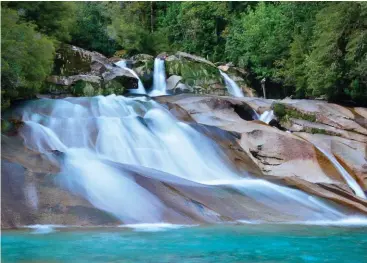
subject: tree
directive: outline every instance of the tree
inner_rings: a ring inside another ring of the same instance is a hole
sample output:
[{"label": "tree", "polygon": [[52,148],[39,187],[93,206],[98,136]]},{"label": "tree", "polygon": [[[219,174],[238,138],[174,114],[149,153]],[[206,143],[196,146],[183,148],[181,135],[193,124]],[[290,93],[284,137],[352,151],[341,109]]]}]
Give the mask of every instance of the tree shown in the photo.
[{"label": "tree", "polygon": [[366,43],[367,35],[366,26],[367,12],[365,3],[341,3],[331,3],[324,8],[317,14],[314,35],[314,41],[310,55],[307,60],[307,69],[308,91],[313,96],[326,95],[329,99],[336,100],[344,100],[349,96],[353,99],[357,99],[365,103],[367,97],[366,74],[366,62],[367,50]]},{"label": "tree", "polygon": [[212,60],[219,60],[223,58],[223,53],[225,41],[222,35],[225,28],[228,17],[228,7],[226,2],[173,2],[168,5],[164,18],[160,20],[160,26],[167,36],[174,49],[180,49],[184,51],[207,57]]},{"label": "tree", "polygon": [[36,26],[32,24],[21,21],[16,11],[6,8],[2,8],[1,13],[2,30],[1,31],[1,73],[2,109],[6,108],[12,100],[19,98],[28,98],[34,95],[42,85],[44,80],[50,73],[52,68],[54,52],[54,47],[52,41],[35,30]]},{"label": "tree", "polygon": [[264,2],[260,2],[255,9],[250,9],[237,20],[232,21],[232,26],[227,39],[226,53],[231,60],[244,67],[251,67],[252,71],[260,78],[266,77],[271,79],[275,77],[276,73],[275,62],[287,56],[289,51],[288,47],[290,46],[292,32],[291,27],[291,22],[284,10],[283,5],[279,4],[268,4]]},{"label": "tree", "polygon": [[72,32],[72,44],[79,46],[86,49],[97,51],[109,56],[113,54],[117,50],[118,46],[117,42],[108,35],[108,26],[112,23],[110,7],[111,3],[105,2],[76,2],[76,24],[75,28]]},{"label": "tree", "polygon": [[60,41],[69,41],[71,38],[70,32],[71,32],[74,26],[75,18],[75,4],[72,2],[61,2],[40,1],[36,2],[5,2],[5,5],[16,10],[21,18],[23,18],[27,21],[34,23],[37,27],[38,31],[44,34],[54,38]]},{"label": "tree", "polygon": [[150,53],[154,55],[163,51],[167,51],[168,47],[166,38],[162,31],[155,31],[152,17],[150,13],[155,11],[153,10],[149,2],[124,2],[119,4],[119,6],[115,5],[112,12],[112,23],[109,27],[109,34],[111,38],[115,39],[118,44],[130,54],[143,53]]},{"label": "tree", "polygon": [[278,69],[276,73],[277,81],[282,83],[283,85],[296,88],[291,90],[298,97],[304,98],[307,94],[307,77],[306,59],[312,49],[312,43],[313,31],[315,24],[315,18],[318,11],[325,6],[325,3],[319,2],[313,2],[311,3],[283,3],[284,9],[288,15],[288,19],[292,21],[290,30],[292,30],[292,41],[289,47],[289,54],[282,59],[277,61],[276,65]]}]

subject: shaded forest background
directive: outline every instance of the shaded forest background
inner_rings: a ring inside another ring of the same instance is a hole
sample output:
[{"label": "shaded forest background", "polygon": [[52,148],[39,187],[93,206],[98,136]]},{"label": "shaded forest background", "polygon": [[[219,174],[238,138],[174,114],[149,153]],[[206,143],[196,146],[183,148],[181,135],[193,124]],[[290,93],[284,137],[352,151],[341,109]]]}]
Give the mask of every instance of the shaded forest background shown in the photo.
[{"label": "shaded forest background", "polygon": [[231,63],[239,67],[245,68],[258,82],[265,77],[267,81],[267,88],[293,98],[324,98],[330,101],[354,105],[367,105],[367,2],[191,2],[1,2],[1,76],[2,107],[6,108],[13,99],[33,95],[39,90],[52,69],[55,52],[61,43],[68,43],[90,50],[100,52],[107,56],[128,56],[140,53],[157,54],[161,52],[183,51],[202,56],[214,62]]}]

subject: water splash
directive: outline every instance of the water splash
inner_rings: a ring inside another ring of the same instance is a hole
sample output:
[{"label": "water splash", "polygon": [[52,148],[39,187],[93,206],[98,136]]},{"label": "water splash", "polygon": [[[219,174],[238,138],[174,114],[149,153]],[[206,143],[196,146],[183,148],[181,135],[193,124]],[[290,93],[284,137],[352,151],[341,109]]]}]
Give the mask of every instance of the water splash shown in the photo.
[{"label": "water splash", "polygon": [[269,124],[271,120],[275,119],[275,116],[273,110],[269,110],[271,111],[266,111],[260,115],[259,120],[265,123]]},{"label": "water splash", "polygon": [[57,232],[56,228],[63,228],[66,226],[60,225],[47,224],[41,225],[42,224],[38,224],[34,225],[28,225],[23,227],[27,228],[32,229],[32,234],[48,234],[52,233]]},{"label": "water splash", "polygon": [[232,96],[237,97],[244,97],[244,95],[241,89],[236,83],[236,82],[231,79],[228,75],[220,70],[219,70],[221,75],[222,75],[225,81],[226,86],[228,91]]},{"label": "water splash", "polygon": [[154,65],[153,83],[153,87],[152,90],[149,95],[152,96],[156,96],[167,95],[166,77],[165,68],[165,61],[159,58],[155,58]]},{"label": "water splash", "polygon": [[121,60],[117,62],[116,61],[115,65],[126,70],[127,70],[138,79],[138,89],[134,90],[135,89],[130,89],[129,92],[133,94],[146,94],[146,91],[144,86],[141,80],[134,70],[131,69],[127,67],[127,65],[126,60]]},{"label": "water splash", "polygon": [[158,223],[152,224],[142,223],[140,224],[128,224],[122,225],[119,227],[126,228],[130,228],[138,232],[157,232],[169,230],[178,229],[184,228],[198,226],[196,225],[184,225],[165,223]]},{"label": "water splash", "polygon": [[314,144],[314,146],[326,156],[330,161],[333,165],[339,172],[353,191],[354,191],[357,196],[361,198],[366,199],[364,192],[357,182],[355,180],[345,169],[338,161],[334,156],[334,155],[330,153],[324,149]]}]

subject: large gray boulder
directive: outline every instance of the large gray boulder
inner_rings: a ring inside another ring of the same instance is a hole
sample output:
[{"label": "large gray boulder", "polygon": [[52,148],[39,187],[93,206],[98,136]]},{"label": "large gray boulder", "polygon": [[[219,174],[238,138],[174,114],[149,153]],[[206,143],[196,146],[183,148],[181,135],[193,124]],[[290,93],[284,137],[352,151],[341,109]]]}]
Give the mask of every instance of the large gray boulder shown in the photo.
[{"label": "large gray boulder", "polygon": [[173,75],[169,77],[166,82],[167,84],[167,90],[174,90],[179,83],[182,79],[182,77],[181,76]]},{"label": "large gray boulder", "polygon": [[97,52],[92,52],[78,47],[64,44],[57,52],[54,71],[52,76],[48,77],[39,97],[48,96],[52,98],[57,98],[67,96],[88,96],[116,94],[123,94],[125,89],[134,89],[138,88],[138,80],[134,74],[127,70],[117,67],[114,63],[118,61],[117,58],[109,59]]}]

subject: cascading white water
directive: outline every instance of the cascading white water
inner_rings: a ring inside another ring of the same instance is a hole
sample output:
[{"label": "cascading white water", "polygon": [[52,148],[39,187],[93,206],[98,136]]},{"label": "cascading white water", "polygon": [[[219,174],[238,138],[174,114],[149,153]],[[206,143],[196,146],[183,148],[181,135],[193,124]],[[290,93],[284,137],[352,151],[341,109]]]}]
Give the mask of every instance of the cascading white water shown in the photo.
[{"label": "cascading white water", "polygon": [[233,187],[248,197],[283,213],[295,215],[302,220],[326,220],[342,218],[343,214],[335,210],[322,201],[298,190],[286,188],[260,179],[253,179],[248,175],[237,171],[223,152],[213,141],[188,125],[177,120],[161,105],[147,98],[129,98],[111,95],[106,97],[100,96],[89,98],[68,98],[61,100],[39,100],[31,103],[23,109],[23,120],[25,124],[21,132],[27,146],[42,152],[57,150],[65,153],[63,169],[60,179],[70,190],[87,198],[93,205],[114,215],[126,223],[154,223],[161,222],[164,204],[158,197],[136,183],[129,173],[117,169],[105,160],[153,169],[165,172],[166,179],[173,175],[192,182],[208,185]]},{"label": "cascading white water", "polygon": [[225,81],[226,86],[228,91],[232,96],[237,97],[244,97],[244,95],[241,89],[237,84],[236,82],[231,79],[228,75],[220,70],[219,70],[221,75],[222,75]]},{"label": "cascading white water", "polygon": [[343,177],[352,190],[354,191],[357,196],[361,198],[366,199],[364,192],[357,182],[355,180],[345,169],[338,161],[334,156],[334,155],[330,153],[324,149],[314,144],[314,146],[324,154],[330,161],[333,165],[339,172]]},{"label": "cascading white water", "polygon": [[155,58],[154,65],[153,83],[153,87],[152,90],[149,95],[152,96],[156,96],[167,95],[166,79],[165,66],[165,61],[159,58]]},{"label": "cascading white water", "polygon": [[273,120],[275,117],[273,110],[269,110],[271,111],[266,111],[261,114],[259,118],[259,120],[265,123],[269,124],[271,120]]},{"label": "cascading white water", "polygon": [[135,89],[130,89],[129,92],[133,94],[142,94],[140,95],[146,94],[146,91],[144,86],[138,75],[137,75],[135,71],[127,67],[127,65],[126,60],[121,60],[115,63],[115,65],[117,65],[119,67],[129,71],[130,72],[138,79],[138,89],[134,90]]},{"label": "cascading white water", "polygon": [[121,60],[117,62],[114,64],[121,68],[127,68],[127,65],[126,60]]}]

